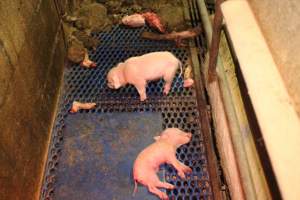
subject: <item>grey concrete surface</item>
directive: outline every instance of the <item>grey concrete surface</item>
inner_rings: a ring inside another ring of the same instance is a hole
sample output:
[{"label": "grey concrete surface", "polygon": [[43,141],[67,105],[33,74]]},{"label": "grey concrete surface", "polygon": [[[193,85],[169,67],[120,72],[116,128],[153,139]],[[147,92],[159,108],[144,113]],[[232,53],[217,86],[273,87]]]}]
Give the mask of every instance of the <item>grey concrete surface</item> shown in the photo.
[{"label": "grey concrete surface", "polygon": [[300,117],[300,43],[300,5],[298,0],[248,0],[256,16],[257,20],[264,35],[277,65],[290,95],[291,96],[299,117]]}]

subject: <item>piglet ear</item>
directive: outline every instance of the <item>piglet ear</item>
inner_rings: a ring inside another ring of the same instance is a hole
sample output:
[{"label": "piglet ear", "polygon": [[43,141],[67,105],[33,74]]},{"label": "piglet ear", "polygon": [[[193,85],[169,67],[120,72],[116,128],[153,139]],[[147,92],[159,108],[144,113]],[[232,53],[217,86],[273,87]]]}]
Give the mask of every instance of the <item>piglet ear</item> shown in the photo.
[{"label": "piglet ear", "polygon": [[159,140],[161,136],[155,136],[152,138],[156,141],[158,141]]}]

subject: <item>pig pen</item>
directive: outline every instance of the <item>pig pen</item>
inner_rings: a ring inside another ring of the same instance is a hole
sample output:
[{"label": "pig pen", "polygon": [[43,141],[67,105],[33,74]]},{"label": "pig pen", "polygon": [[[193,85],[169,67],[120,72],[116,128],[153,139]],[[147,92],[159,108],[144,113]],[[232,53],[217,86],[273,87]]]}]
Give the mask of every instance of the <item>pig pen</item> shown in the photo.
[{"label": "pig pen", "polygon": [[[187,176],[185,180],[180,179],[173,167],[166,165],[162,166],[159,174],[161,179],[175,185],[177,189],[165,191],[170,199],[220,199],[220,185],[219,172],[212,142],[209,108],[202,81],[199,67],[204,58],[206,50],[204,34],[189,42],[188,48],[177,48],[174,42],[145,40],[140,38],[140,34],[145,30],[150,31],[148,27],[137,29],[130,29],[115,25],[110,32],[95,34],[93,36],[100,39],[101,43],[95,51],[89,51],[89,58],[97,63],[97,67],[93,69],[86,69],[76,65],[66,67],[64,73],[64,79],[51,138],[41,191],[40,199],[73,199],[97,199],[101,200],[114,199],[118,200],[137,199],[158,199],[140,185],[136,197],[132,196],[134,185],[131,174],[134,159],[141,150],[154,141],[153,137],[166,127],[176,127],[193,133],[192,141],[177,150],[177,158],[193,169],[193,173]],[[112,90],[107,87],[106,76],[111,67],[132,56],[136,56],[155,51],[170,51],[184,63],[184,69],[188,63],[192,64],[195,83],[193,88],[183,88],[183,76],[179,76],[179,71],[173,81],[172,88],[168,96],[163,96],[163,80],[149,83],[147,87],[147,98],[146,102],[140,102],[138,93],[133,86],[127,86],[117,90]],[[201,24],[199,15],[192,10],[197,8],[196,1],[188,1],[185,12],[187,20],[194,26]],[[94,109],[82,111],[74,114],[69,113],[73,101],[88,102],[94,102],[98,105]]]}]

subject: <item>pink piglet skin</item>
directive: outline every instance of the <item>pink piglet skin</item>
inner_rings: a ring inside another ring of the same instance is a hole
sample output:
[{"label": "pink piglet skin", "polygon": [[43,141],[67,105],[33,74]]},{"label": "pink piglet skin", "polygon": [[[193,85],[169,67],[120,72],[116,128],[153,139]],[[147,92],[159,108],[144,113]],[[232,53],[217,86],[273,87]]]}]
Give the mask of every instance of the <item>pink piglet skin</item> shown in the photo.
[{"label": "pink piglet skin", "polygon": [[130,27],[136,28],[141,27],[145,25],[145,18],[140,14],[132,14],[134,15],[129,15],[128,17],[128,15],[123,17],[121,21],[122,23],[123,24]]},{"label": "pink piglet skin", "polygon": [[167,163],[171,165],[176,169],[179,176],[184,179],[185,177],[185,173],[191,173],[193,170],[176,159],[176,149],[182,145],[187,143],[191,140],[192,134],[190,133],[184,132],[177,128],[169,128],[165,130],[159,135],[155,137],[155,142],[144,149],[137,157],[134,163],[133,170],[133,176],[135,183],[134,195],[137,191],[137,184],[139,183],[147,187],[150,192],[156,195],[163,200],[169,200],[168,196],[157,188],[173,189],[176,187],[171,184],[164,182],[160,181],[156,173],[157,173],[161,164]]},{"label": "pink piglet skin", "polygon": [[134,85],[138,92],[140,96],[140,100],[143,101],[147,99],[146,90],[147,82],[152,81],[158,80],[163,77],[165,83],[163,92],[166,96],[168,94],[171,88],[172,82],[175,76],[176,72],[179,67],[182,71],[182,65],[179,59],[177,58],[171,53],[167,51],[163,52],[154,52],[146,54],[140,56],[132,57],[118,64],[110,70],[107,76],[108,87],[113,89],[117,89],[128,84]]}]

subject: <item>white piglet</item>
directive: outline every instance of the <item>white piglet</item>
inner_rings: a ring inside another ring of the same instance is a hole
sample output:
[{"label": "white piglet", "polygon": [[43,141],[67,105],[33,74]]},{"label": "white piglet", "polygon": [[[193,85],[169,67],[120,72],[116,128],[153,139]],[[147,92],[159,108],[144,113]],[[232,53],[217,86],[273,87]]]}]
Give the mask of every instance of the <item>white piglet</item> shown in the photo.
[{"label": "white piglet", "polygon": [[178,174],[181,178],[185,178],[185,173],[191,173],[193,170],[176,159],[176,149],[182,145],[190,142],[192,135],[191,133],[184,132],[177,128],[168,128],[159,135],[153,138],[157,141],[143,150],[137,157],[134,163],[133,170],[133,177],[135,184],[134,195],[137,191],[137,182],[147,187],[149,191],[157,195],[160,199],[167,200],[168,196],[157,188],[175,189],[174,185],[164,182],[160,181],[156,173],[157,173],[161,164],[167,163],[171,165],[176,169]]},{"label": "white piglet", "polygon": [[163,78],[165,82],[164,89],[164,94],[168,94],[171,88],[172,82],[175,76],[178,67],[180,67],[182,74],[182,65],[179,59],[175,57],[172,53],[166,51],[162,52],[154,52],[142,55],[143,56],[132,57],[118,64],[109,71],[107,77],[108,87],[113,89],[117,89],[128,84],[134,85],[138,92],[140,96],[140,100],[143,101],[147,99],[146,90],[147,82],[150,81],[158,80],[161,78]]}]

